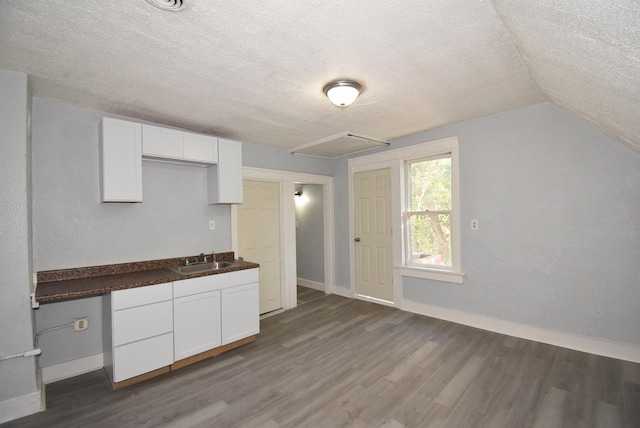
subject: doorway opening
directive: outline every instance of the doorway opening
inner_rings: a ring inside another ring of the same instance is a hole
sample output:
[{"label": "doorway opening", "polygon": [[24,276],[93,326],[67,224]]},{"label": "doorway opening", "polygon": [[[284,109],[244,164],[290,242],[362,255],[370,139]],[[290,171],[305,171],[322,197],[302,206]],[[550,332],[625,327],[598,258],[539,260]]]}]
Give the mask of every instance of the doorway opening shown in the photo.
[{"label": "doorway opening", "polygon": [[295,204],[296,250],[297,305],[308,303],[325,295],[324,228],[324,206],[323,185],[297,182],[295,186],[294,200]]},{"label": "doorway opening", "polygon": [[[279,218],[280,222],[280,242],[279,246],[280,260],[281,307],[285,310],[295,308],[297,304],[297,291],[298,279],[296,233],[296,206],[294,194],[296,190],[296,184],[315,184],[322,190],[322,204],[320,209],[322,213],[323,236],[315,243],[322,247],[323,263],[316,263],[323,271],[322,292],[332,294],[334,287],[334,264],[333,257],[334,251],[333,232],[334,228],[333,217],[333,178],[329,176],[247,167],[243,167],[243,179],[255,181],[276,183],[279,188],[280,202]],[[241,205],[231,205],[231,238],[233,251],[238,255],[242,256],[239,249],[238,213],[242,210]],[[247,261],[254,261],[247,257]]]}]

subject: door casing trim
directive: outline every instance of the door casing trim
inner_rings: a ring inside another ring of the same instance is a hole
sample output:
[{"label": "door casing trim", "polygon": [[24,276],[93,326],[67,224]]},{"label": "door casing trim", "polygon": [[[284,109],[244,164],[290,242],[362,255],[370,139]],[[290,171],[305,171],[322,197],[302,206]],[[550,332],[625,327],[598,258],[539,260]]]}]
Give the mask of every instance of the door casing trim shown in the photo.
[{"label": "door casing trim", "polygon": [[[333,177],[295,172],[248,167],[243,167],[243,179],[251,180],[276,182],[280,184],[280,191],[281,255],[281,286],[282,306],[285,310],[295,308],[297,304],[296,295],[297,278],[296,257],[295,202],[293,197],[295,190],[295,183],[299,182],[311,184],[318,184],[323,186],[324,254],[324,290],[328,295],[334,292],[334,242],[333,238],[334,230],[333,199]],[[232,204],[230,214],[232,250],[238,254],[238,239],[237,206]],[[290,194],[290,198],[285,196]]]}]

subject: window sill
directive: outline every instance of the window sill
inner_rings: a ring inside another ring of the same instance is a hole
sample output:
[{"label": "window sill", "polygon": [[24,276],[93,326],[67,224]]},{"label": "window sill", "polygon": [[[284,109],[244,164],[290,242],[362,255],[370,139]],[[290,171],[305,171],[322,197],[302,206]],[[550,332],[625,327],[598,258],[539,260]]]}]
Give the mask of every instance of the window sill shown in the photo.
[{"label": "window sill", "polygon": [[401,276],[419,278],[447,282],[462,284],[465,274],[461,272],[446,271],[434,269],[403,266],[394,266],[394,270]]}]

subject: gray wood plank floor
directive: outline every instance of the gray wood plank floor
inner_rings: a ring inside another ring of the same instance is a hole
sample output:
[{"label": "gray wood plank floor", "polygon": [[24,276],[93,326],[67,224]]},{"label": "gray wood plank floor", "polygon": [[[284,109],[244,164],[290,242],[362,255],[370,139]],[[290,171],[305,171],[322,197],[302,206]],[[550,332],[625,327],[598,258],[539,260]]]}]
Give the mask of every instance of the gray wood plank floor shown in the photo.
[{"label": "gray wood plank floor", "polygon": [[297,304],[302,305],[313,301],[326,296],[326,294],[322,291],[316,290],[311,288],[298,285],[297,288]]},{"label": "gray wood plank floor", "polygon": [[640,427],[640,365],[588,354],[480,330],[365,302],[331,295],[313,300],[295,309],[263,320],[261,324],[262,331],[256,342],[167,375],[115,392],[111,391],[104,372],[99,371],[47,385],[48,410],[7,424],[7,427],[120,427],[140,426],[211,427],[389,427]]}]

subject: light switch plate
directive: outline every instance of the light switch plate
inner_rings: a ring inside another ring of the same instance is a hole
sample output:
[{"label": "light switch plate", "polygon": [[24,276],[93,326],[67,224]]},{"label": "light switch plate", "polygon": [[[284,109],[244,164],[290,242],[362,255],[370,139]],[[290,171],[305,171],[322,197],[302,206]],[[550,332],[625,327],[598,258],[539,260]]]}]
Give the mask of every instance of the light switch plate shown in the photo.
[{"label": "light switch plate", "polygon": [[215,220],[211,219],[210,221],[209,219],[209,230],[211,231],[215,230],[216,227]]}]

